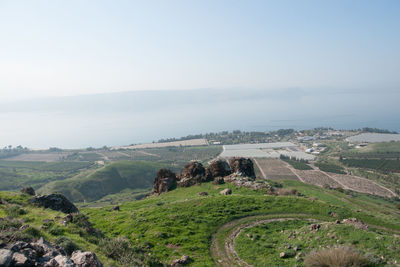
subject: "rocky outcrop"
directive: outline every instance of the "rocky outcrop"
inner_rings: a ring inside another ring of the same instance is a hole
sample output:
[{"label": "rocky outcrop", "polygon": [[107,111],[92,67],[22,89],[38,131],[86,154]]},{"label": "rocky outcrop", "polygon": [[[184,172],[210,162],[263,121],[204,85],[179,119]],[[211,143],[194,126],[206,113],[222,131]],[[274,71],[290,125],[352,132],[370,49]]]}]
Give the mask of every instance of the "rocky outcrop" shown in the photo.
[{"label": "rocky outcrop", "polygon": [[42,237],[38,241],[29,243],[27,242],[19,241],[8,245],[6,248],[0,249],[0,266],[8,267],[27,266],[31,266],[48,267],[53,266],[74,267],[72,266],[99,267],[103,265],[98,260],[95,254],[91,252],[83,252],[77,251],[73,252],[71,258],[68,258],[65,251],[60,246],[54,246],[46,241]]},{"label": "rocky outcrop", "polygon": [[171,264],[171,267],[175,267],[184,265],[188,264],[190,260],[189,256],[185,255],[181,255],[183,256],[179,259],[174,260]]},{"label": "rocky outcrop", "polygon": [[176,188],[177,182],[176,174],[171,171],[167,169],[160,169],[157,173],[157,175],[154,182],[153,188],[153,192],[157,194],[160,194],[164,192],[167,192],[175,188]]},{"label": "rocky outcrop", "polygon": [[26,187],[21,190],[22,193],[34,196],[36,195],[35,190],[31,187]]},{"label": "rocky outcrop", "polygon": [[197,162],[191,162],[186,165],[185,166],[181,174],[178,178],[178,186],[181,187],[188,187],[196,184],[200,184],[200,183],[212,181],[213,179],[212,175],[207,171],[206,170],[201,163]]},{"label": "rocky outcrop", "polygon": [[232,190],[228,188],[226,189],[225,189],[221,191],[220,192],[221,195],[228,195],[232,194]]},{"label": "rocky outcrop", "polygon": [[255,175],[253,163],[250,158],[237,157],[233,157],[230,161],[229,165],[233,173],[235,173],[239,174],[243,176],[251,177],[255,177]]},{"label": "rocky outcrop", "polygon": [[33,202],[32,203],[45,208],[49,208],[53,210],[60,211],[66,213],[78,213],[79,211],[76,206],[67,199],[64,195],[60,194],[51,194],[49,195],[37,196],[29,201]]},{"label": "rocky outcrop", "polygon": [[74,266],[81,267],[102,267],[102,265],[98,259],[95,253],[89,252],[88,252],[74,251],[71,256],[71,260],[74,262]]},{"label": "rocky outcrop", "polygon": [[216,160],[211,162],[207,169],[209,169],[208,170],[214,178],[219,177],[224,177],[232,173],[229,165],[225,160]]}]

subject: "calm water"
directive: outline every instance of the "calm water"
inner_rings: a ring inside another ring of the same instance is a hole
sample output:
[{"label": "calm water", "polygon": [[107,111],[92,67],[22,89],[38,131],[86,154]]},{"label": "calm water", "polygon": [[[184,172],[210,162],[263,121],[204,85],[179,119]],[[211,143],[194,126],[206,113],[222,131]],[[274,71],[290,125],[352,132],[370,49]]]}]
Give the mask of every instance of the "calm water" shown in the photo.
[{"label": "calm water", "polygon": [[133,93],[108,96],[104,95],[95,97],[51,99],[0,106],[0,145],[20,145],[36,148],[60,147],[65,148],[99,147],[105,145],[111,146],[153,141],[161,138],[178,137],[186,135],[236,129],[262,131],[286,128],[305,129],[322,126],[328,126],[340,129],[350,129],[364,127],[374,127],[400,131],[400,104],[400,93],[392,92],[382,94],[372,93],[327,93],[309,92],[297,94],[290,91],[284,93],[250,92],[241,92],[233,96],[224,91],[207,90],[202,92],[144,93]]}]

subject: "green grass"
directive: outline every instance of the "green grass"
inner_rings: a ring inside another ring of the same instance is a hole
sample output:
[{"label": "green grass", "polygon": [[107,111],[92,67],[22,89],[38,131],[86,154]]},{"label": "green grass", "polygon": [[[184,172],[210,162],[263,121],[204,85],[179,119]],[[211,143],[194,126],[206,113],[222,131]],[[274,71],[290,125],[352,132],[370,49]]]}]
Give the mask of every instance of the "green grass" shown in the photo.
[{"label": "green grass", "polygon": [[[123,236],[129,239],[136,245],[140,246],[148,242],[154,247],[150,249],[151,253],[166,263],[185,254],[190,256],[194,260],[191,266],[215,266],[209,251],[211,236],[221,225],[232,220],[246,216],[270,214],[306,213],[321,217],[327,217],[330,212],[336,212],[340,218],[356,217],[368,223],[400,231],[400,223],[395,214],[387,215],[383,221],[380,210],[363,210],[357,213],[358,205],[351,206],[343,199],[352,198],[345,194],[337,191],[319,188],[292,181],[285,181],[283,186],[288,188],[295,187],[306,197],[280,197],[266,195],[262,192],[243,188],[237,189],[228,183],[217,188],[209,183],[187,188],[180,188],[160,196],[120,205],[121,211],[116,213],[110,211],[108,207],[97,209],[84,209],[84,213],[89,216],[94,225],[110,237]],[[220,196],[219,191],[227,187],[233,188],[233,195],[227,196]],[[393,203],[380,199],[391,211],[395,208]],[[203,191],[209,192],[207,197],[201,197],[196,194]],[[359,198],[360,203],[369,203]],[[334,220],[335,218],[330,217],[326,220]],[[319,196],[316,202],[315,195]]]},{"label": "green grass", "polygon": [[78,174],[83,169],[92,168],[92,163],[86,162],[69,162],[65,161],[61,162],[36,162],[14,161],[10,161],[0,160],[0,190],[18,190],[29,185],[36,189],[52,181],[54,181],[66,179]]},{"label": "green grass", "polygon": [[[310,231],[310,225],[315,222],[298,219],[281,222],[272,222],[260,224],[243,230],[236,240],[235,247],[240,257],[253,266],[292,266],[296,264],[299,266],[304,266],[302,260],[299,262],[294,257],[299,253],[305,255],[316,249],[323,247],[330,247],[339,245],[352,247],[371,258],[376,262],[381,262],[380,257],[383,257],[391,262],[400,260],[398,253],[399,239],[390,234],[358,229],[351,225],[345,224],[326,223],[322,222],[320,230],[316,231]],[[281,259],[279,255],[283,251],[286,255],[285,259]],[[374,266],[387,266],[383,263]],[[297,252],[292,248],[298,247]]]},{"label": "green grass", "polygon": [[[143,251],[144,255],[150,254],[156,259],[166,264],[179,257],[183,254],[189,255],[193,261],[188,265],[193,266],[215,266],[210,251],[211,237],[223,224],[243,217],[259,215],[276,216],[283,217],[294,214],[307,214],[321,220],[331,222],[337,219],[350,218],[355,217],[372,225],[370,229],[373,233],[372,238],[379,230],[383,237],[378,246],[389,246],[389,250],[384,254],[391,257],[390,246],[396,245],[394,239],[386,238],[386,231],[400,232],[400,211],[395,207],[400,203],[395,200],[369,196],[364,194],[354,193],[350,195],[336,190],[325,189],[295,181],[282,181],[283,188],[295,188],[304,196],[275,196],[267,195],[265,191],[256,191],[245,188],[237,188],[230,184],[216,186],[211,183],[204,184],[187,188],[180,188],[158,196],[152,196],[147,199],[120,204],[120,211],[110,211],[110,206],[99,208],[81,208],[81,214],[87,216],[95,228],[99,230],[109,239],[106,243],[110,245],[122,238],[127,241],[128,251]],[[29,196],[15,193],[0,192],[0,197],[8,202],[12,206],[19,206],[11,211],[9,206],[0,205],[0,216],[10,215],[34,228],[25,233],[31,235],[40,235],[52,241],[64,236],[69,240],[57,240],[71,246],[75,245],[83,250],[91,250],[98,253],[103,262],[119,266],[129,265],[107,258],[106,253],[99,244],[103,244],[101,240],[81,228],[86,224],[73,224],[63,227],[58,217],[64,217],[61,213],[32,206],[28,203]],[[349,232],[349,236],[341,238],[346,242],[366,238],[368,234],[359,236]],[[233,195],[223,196],[218,193],[225,188],[232,188]],[[53,219],[54,223],[44,227],[43,219]],[[198,192],[208,192],[209,196],[198,196]],[[328,215],[333,212],[337,214],[337,218]],[[129,261],[129,252],[123,258]],[[380,248],[373,253],[380,255]],[[321,239],[321,246],[325,238],[325,234]]]}]

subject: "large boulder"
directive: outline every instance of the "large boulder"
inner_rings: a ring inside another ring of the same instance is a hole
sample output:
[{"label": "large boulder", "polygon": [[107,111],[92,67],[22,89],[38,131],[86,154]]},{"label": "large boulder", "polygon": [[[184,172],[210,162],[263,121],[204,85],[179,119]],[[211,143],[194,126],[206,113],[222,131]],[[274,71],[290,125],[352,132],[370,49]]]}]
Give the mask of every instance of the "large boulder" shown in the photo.
[{"label": "large boulder", "polygon": [[10,266],[10,265],[12,261],[13,256],[13,252],[11,250],[5,249],[0,249],[0,266],[4,266],[6,267]]},{"label": "large boulder", "polygon": [[26,187],[21,190],[22,193],[34,196],[36,194],[34,189],[31,187]]},{"label": "large boulder", "polygon": [[157,194],[160,194],[164,192],[167,192],[174,189],[177,185],[177,181],[176,174],[171,171],[167,169],[160,169],[157,173],[157,175],[154,182],[153,188],[153,192]]},{"label": "large boulder", "polygon": [[74,265],[74,266],[81,267],[101,267],[103,266],[101,262],[98,259],[95,253],[91,252],[88,252],[74,251],[71,256],[71,260],[73,261]]},{"label": "large boulder", "polygon": [[233,157],[230,161],[230,167],[233,173],[235,173],[239,174],[243,176],[251,177],[255,177],[255,175],[253,163],[250,158],[237,157]]},{"label": "large boulder", "polygon": [[17,242],[8,244],[6,249],[0,249],[0,267],[36,266],[41,267],[72,267],[76,266],[87,267],[98,267],[102,266],[94,253],[77,251],[73,252],[71,258],[68,257],[63,249],[57,245],[55,246],[46,241],[42,236],[39,240],[30,242],[17,241]]},{"label": "large boulder", "polygon": [[66,213],[78,213],[79,211],[76,206],[67,199],[64,195],[55,193],[57,194],[44,195],[42,196],[37,196],[29,201],[33,203],[45,208],[49,208],[54,210],[59,211]]},{"label": "large boulder", "polygon": [[225,160],[216,160],[211,162],[207,169],[209,169],[208,170],[214,178],[219,177],[224,177],[232,173],[229,165]]},{"label": "large boulder", "polygon": [[194,161],[189,163],[184,167],[184,168],[180,176],[179,177],[178,186],[183,187],[188,187],[196,184],[200,184],[200,183],[212,181],[213,178],[211,174],[207,171],[206,170],[201,163]]}]

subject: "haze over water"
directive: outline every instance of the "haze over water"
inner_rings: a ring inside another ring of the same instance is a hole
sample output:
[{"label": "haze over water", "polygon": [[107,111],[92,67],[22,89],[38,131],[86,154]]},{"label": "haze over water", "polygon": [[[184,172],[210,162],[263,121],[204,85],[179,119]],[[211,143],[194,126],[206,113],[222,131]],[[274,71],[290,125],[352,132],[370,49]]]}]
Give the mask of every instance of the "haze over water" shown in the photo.
[{"label": "haze over water", "polygon": [[233,89],[218,90],[204,89],[205,90],[131,92],[85,96],[39,99],[0,105],[0,120],[3,126],[0,132],[0,146],[20,145],[32,148],[46,148],[50,147],[75,148],[113,146],[156,141],[162,138],[179,137],[186,135],[229,130],[266,131],[283,128],[306,129],[323,126],[341,129],[350,129],[366,127],[374,127],[400,131],[400,122],[398,118],[400,107],[398,103],[400,92],[393,89],[379,92],[369,91],[328,90],[321,93],[317,90],[290,89],[286,90],[255,90]]}]

